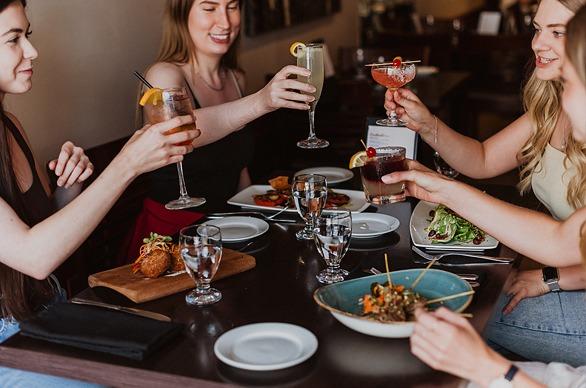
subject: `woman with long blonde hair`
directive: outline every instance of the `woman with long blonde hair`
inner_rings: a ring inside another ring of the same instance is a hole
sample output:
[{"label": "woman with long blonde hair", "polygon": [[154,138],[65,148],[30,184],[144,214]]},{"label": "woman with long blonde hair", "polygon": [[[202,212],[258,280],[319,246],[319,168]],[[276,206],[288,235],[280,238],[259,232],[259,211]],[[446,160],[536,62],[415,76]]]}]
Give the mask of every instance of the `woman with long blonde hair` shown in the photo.
[{"label": "woman with long blonde hair", "polygon": [[[566,388],[586,386],[586,357],[570,365],[560,363],[561,359],[554,357],[549,364],[534,362],[511,362],[488,347],[466,319],[444,308],[442,308],[430,314],[421,310],[416,311],[417,321],[410,341],[412,353],[433,368],[457,375],[473,382],[474,386],[497,387],[519,387],[528,388],[547,387]],[[568,25],[568,39],[566,43],[567,60],[563,66],[563,108],[572,123],[572,136],[579,141],[586,141],[586,49],[586,5],[577,12]],[[584,223],[586,216],[586,209],[581,209],[571,216],[564,223],[578,215],[577,221],[572,230],[571,238],[574,242],[572,248],[581,246],[576,252],[586,265],[586,237]],[[565,341],[545,349],[553,353],[567,351]],[[582,310],[586,310],[586,301],[582,298],[574,308]],[[581,274],[585,275],[586,268],[582,267]],[[550,310],[544,310],[541,314],[549,314]],[[535,236],[535,242],[541,236]],[[533,239],[525,236],[528,241]],[[410,189],[416,188],[412,184]]]},{"label": "woman with long blonde hair", "polygon": [[[208,201],[204,209],[210,210],[224,207],[227,199],[251,183],[247,167],[252,157],[253,147],[252,134],[244,128],[246,124],[263,115],[280,108],[307,110],[313,98],[314,86],[289,78],[290,75],[309,75],[309,70],[295,66],[287,66],[280,70],[267,85],[257,92],[244,97],[244,74],[237,68],[236,53],[241,23],[241,0],[167,0],[164,15],[162,44],[156,61],[146,72],[146,79],[157,88],[186,87],[196,108],[197,124],[203,134],[193,143],[197,150],[183,161],[185,179],[188,191],[198,196],[206,197]],[[171,167],[154,172],[149,196],[159,202],[164,203],[176,196],[176,171]]]}]

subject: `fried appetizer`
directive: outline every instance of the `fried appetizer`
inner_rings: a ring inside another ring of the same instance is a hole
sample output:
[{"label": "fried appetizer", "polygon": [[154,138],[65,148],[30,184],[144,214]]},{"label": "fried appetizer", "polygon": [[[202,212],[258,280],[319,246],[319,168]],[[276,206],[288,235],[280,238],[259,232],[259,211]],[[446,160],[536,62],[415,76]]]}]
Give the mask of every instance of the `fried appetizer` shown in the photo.
[{"label": "fried appetizer", "polygon": [[157,233],[151,233],[149,238],[142,239],[144,244],[140,247],[140,254],[132,266],[132,271],[135,273],[142,272],[146,277],[153,278],[158,277],[168,270],[171,264],[171,237],[158,235]]}]

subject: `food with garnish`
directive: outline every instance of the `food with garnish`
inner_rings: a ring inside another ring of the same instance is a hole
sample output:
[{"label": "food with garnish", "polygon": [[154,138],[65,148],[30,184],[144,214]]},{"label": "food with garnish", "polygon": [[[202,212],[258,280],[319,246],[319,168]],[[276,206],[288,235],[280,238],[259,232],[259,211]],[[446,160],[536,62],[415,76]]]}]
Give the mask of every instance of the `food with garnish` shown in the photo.
[{"label": "food with garnish", "polygon": [[[258,194],[253,196],[253,199],[256,205],[269,207],[273,207],[282,206],[280,207],[292,206],[292,200],[291,185],[289,184],[287,176],[280,176],[269,180],[272,189],[268,190],[265,194]],[[328,189],[327,198],[325,206],[326,209],[334,209],[346,205],[350,202],[350,198],[348,195],[336,192],[332,190]]]},{"label": "food with garnish", "polygon": [[140,248],[140,252],[139,256],[132,265],[132,270],[135,274],[140,272],[145,276],[151,278],[157,278],[169,270],[175,272],[184,270],[184,265],[179,253],[178,245],[173,244],[170,236],[163,236],[156,233],[151,233],[148,238],[143,239],[143,244]]},{"label": "food with garnish", "polygon": [[472,242],[476,245],[482,244],[486,237],[486,233],[468,221],[459,216],[452,210],[445,206],[440,204],[435,209],[430,211],[430,225],[424,230],[428,233],[427,238],[433,243],[447,243],[452,242],[467,243]]},{"label": "food with garnish", "polygon": [[402,322],[414,320],[414,312],[417,307],[423,307],[426,300],[409,288],[402,285],[389,285],[388,281],[382,285],[376,282],[371,284],[371,293],[363,296],[359,301],[362,306],[363,315],[370,317],[382,322]]}]

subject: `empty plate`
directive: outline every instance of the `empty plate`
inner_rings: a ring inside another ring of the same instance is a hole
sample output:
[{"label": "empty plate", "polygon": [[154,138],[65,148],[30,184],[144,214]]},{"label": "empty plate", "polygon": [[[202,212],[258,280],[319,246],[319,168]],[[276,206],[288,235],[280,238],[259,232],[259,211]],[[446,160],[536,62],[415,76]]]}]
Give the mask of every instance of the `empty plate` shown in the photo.
[{"label": "empty plate", "polygon": [[268,231],[269,227],[269,224],[263,220],[253,217],[233,216],[235,217],[228,217],[212,220],[205,222],[206,225],[212,225],[220,228],[223,242],[237,242],[251,239],[261,235]]},{"label": "empty plate", "polygon": [[299,364],[311,357],[317,349],[318,341],[314,334],[300,326],[283,323],[258,323],[243,326],[230,330],[219,337],[214,346],[214,353],[221,361],[231,366],[243,369],[261,371],[283,369]]},{"label": "empty plate", "polygon": [[295,176],[305,174],[317,174],[325,176],[328,184],[335,184],[344,182],[352,179],[354,175],[352,171],[344,168],[334,167],[316,167],[302,170],[295,173]]},{"label": "empty plate", "polygon": [[390,233],[398,228],[400,224],[399,220],[396,218],[385,214],[373,213],[361,213],[352,215],[352,238],[370,238],[380,236],[386,233]]}]

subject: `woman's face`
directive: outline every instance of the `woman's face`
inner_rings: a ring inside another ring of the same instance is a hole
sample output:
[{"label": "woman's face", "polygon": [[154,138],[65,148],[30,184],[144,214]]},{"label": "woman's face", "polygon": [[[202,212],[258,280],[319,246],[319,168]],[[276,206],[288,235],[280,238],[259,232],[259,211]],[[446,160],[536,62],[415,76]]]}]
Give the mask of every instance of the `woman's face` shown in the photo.
[{"label": "woman's face", "polygon": [[228,50],[239,34],[241,19],[240,9],[238,0],[196,0],[191,9],[188,18],[188,26],[190,35],[197,51],[210,55],[224,55]]},{"label": "woman's face", "polygon": [[562,96],[562,105],[563,109],[569,117],[572,124],[572,134],[577,141],[586,143],[586,85],[580,79],[574,67],[567,59],[563,64],[562,73],[564,89]]},{"label": "woman's face", "polygon": [[20,1],[16,1],[7,7],[4,11],[0,12],[0,94],[11,93],[17,94],[27,92],[32,87],[32,61],[37,57],[38,53],[28,39],[30,25]]},{"label": "woman's face", "polygon": [[535,54],[536,60],[536,68],[535,73],[538,79],[549,81],[556,79],[560,76],[562,63],[565,55],[564,50],[566,27],[567,22],[575,15],[557,0],[542,0],[534,19],[533,23],[535,30],[535,34],[532,41],[532,48]]}]

